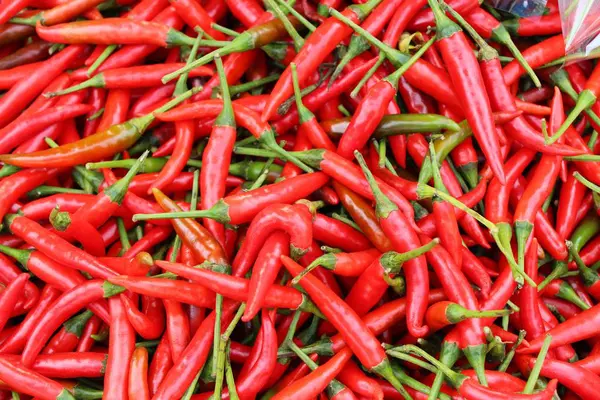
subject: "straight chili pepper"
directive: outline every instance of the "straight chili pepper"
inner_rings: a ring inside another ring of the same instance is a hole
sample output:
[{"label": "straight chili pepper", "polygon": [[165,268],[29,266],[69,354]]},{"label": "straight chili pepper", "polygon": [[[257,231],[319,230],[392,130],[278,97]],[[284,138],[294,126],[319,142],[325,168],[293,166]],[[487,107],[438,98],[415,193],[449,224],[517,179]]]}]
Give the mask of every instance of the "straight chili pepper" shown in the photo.
[{"label": "straight chili pepper", "polygon": [[[515,210],[513,217],[513,224],[515,228],[515,234],[517,242],[519,266],[524,266],[523,262],[526,251],[526,246],[533,228],[535,216],[545,199],[549,196],[558,176],[560,168],[561,160],[560,156],[544,155],[540,161]],[[550,123],[550,132],[554,132],[560,125],[564,118],[562,99],[559,89],[555,87],[555,93],[552,104],[552,108],[553,112]]]},{"label": "straight chili pepper", "polygon": [[484,153],[496,177],[504,184],[505,176],[502,166],[502,159],[498,139],[495,133],[495,126],[489,101],[487,97],[483,79],[475,58],[464,34],[458,25],[445,16],[436,1],[427,0],[435,16],[438,32],[437,39],[441,53],[456,90],[464,112],[476,138]]},{"label": "straight chili pepper", "polygon": [[427,324],[433,331],[437,331],[449,325],[459,323],[469,318],[475,318],[498,317],[509,314],[511,310],[497,310],[479,311],[469,310],[456,303],[446,301],[433,304],[428,309],[426,315]]},{"label": "straight chili pepper", "polygon": [[145,220],[169,218],[210,218],[220,222],[236,225],[242,224],[250,221],[266,206],[279,203],[291,203],[305,197],[312,192],[326,184],[329,179],[324,173],[318,173],[304,174],[269,185],[263,186],[250,192],[242,192],[225,197],[208,210],[147,215],[142,214],[134,215],[134,220]]},{"label": "straight chili pepper", "polygon": [[[297,67],[299,84],[301,85],[305,83],[307,79],[333,50],[338,43],[351,35],[353,30],[333,17],[330,17],[312,33],[294,60]],[[270,100],[263,111],[261,118],[264,121],[271,119],[274,115],[278,106],[293,93],[293,88],[291,76],[291,68],[289,65],[281,76],[271,94]],[[356,22],[363,20],[382,0],[371,0],[363,4],[349,6],[343,12],[345,16]]]},{"label": "straight chili pepper", "polygon": [[[88,88],[123,89],[131,89],[143,87],[152,87],[160,85],[160,80],[164,75],[185,65],[181,63],[168,64],[130,67],[124,68],[118,68],[98,73],[91,78],[81,83],[56,92],[46,92],[44,95],[49,98],[64,95]],[[198,67],[189,72],[189,77],[209,77],[213,76],[214,72],[211,68],[205,67]]]},{"label": "straight chili pepper", "polygon": [[[320,309],[328,319],[341,333],[348,346],[365,367],[388,380],[406,399],[410,397],[394,375],[388,359],[379,342],[364,323],[360,319],[344,302],[313,276],[308,275],[300,281],[300,285],[309,293]],[[282,260],[283,264],[293,276],[298,275],[303,269],[291,259],[284,256]]]},{"label": "straight chili pepper", "polygon": [[[1,155],[0,159],[5,162],[23,167],[48,166],[73,166],[110,156],[115,153],[126,149],[136,142],[139,138],[155,119],[155,114],[150,114],[137,118],[135,118],[82,139],[78,141],[55,148],[27,154],[19,154]],[[193,95],[198,90],[192,89],[156,110],[155,112],[166,111]]]},{"label": "straight chili pepper", "polygon": [[340,248],[346,251],[360,251],[369,249],[373,246],[362,233],[343,222],[319,213],[313,217],[313,237],[314,239],[331,247]]}]

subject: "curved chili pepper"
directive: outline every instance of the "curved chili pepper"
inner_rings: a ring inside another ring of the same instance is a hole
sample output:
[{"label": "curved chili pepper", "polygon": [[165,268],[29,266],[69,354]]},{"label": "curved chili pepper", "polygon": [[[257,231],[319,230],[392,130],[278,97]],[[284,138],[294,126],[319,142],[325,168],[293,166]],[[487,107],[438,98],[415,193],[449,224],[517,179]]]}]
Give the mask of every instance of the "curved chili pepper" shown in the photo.
[{"label": "curved chili pepper", "polygon": [[93,316],[92,311],[87,310],[79,315],[73,317],[63,324],[63,328],[52,338],[46,347],[42,350],[42,354],[53,354],[73,351],[76,347],[82,334],[83,329],[88,320]]},{"label": "curved chili pepper", "polygon": [[23,351],[21,360],[24,366],[31,365],[35,358],[39,353],[47,340],[58,327],[68,318],[81,308],[86,306],[90,303],[113,295],[112,288],[105,286],[103,281],[99,280],[91,280],[81,284],[66,292],[53,303],[34,329],[30,335]]},{"label": "curved chili pepper", "polygon": [[[418,236],[411,227],[403,213],[398,213],[399,209],[380,189],[372,174],[368,169],[360,153],[354,152],[360,163],[376,202],[376,211],[382,228],[389,238],[394,249],[400,252],[409,252],[421,246]],[[408,261],[405,266],[407,283],[407,296],[409,300],[409,309],[407,317],[409,331],[415,336],[420,337],[426,333],[427,327],[421,325],[426,309],[425,299],[429,290],[429,278],[424,257],[420,256]]]},{"label": "curved chili pepper", "polygon": [[165,326],[165,322],[163,302],[157,299],[151,297],[145,296],[142,297],[143,307],[142,312],[138,310],[136,305],[130,297],[122,295],[121,300],[129,321],[136,332],[146,340],[150,340],[157,339],[163,332]]},{"label": "curved chili pepper", "polygon": [[10,176],[5,178],[0,181],[0,190],[7,194],[0,201],[0,216],[3,217],[7,214],[12,206],[22,195],[47,181],[60,172],[58,169],[52,168],[37,168],[31,169],[22,170]]},{"label": "curved chili pepper", "polygon": [[0,379],[12,388],[18,388],[19,391],[44,400],[67,399],[75,399],[61,384],[46,377],[32,370],[17,363],[13,363],[4,358],[0,358]]},{"label": "curved chili pepper", "polygon": [[[34,274],[38,278],[62,291],[67,291],[86,281],[79,272],[63,265],[49,258],[39,251],[24,250],[1,248],[0,249],[13,257],[25,268]],[[90,308],[106,322],[110,321],[106,304],[98,303],[90,303]]]},{"label": "curved chili pepper", "polygon": [[392,250],[392,246],[390,241],[383,231],[379,223],[375,212],[370,205],[361,197],[335,180],[332,185],[339,197],[345,209],[360,228],[365,235],[380,252],[384,252]]}]

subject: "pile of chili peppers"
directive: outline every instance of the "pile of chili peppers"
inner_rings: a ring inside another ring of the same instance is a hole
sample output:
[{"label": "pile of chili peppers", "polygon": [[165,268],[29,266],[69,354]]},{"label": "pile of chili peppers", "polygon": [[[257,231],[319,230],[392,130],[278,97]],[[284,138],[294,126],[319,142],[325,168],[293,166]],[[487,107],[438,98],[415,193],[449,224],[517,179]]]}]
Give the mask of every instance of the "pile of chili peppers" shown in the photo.
[{"label": "pile of chili peppers", "polygon": [[557,0],[549,0],[543,16],[519,18],[472,0],[185,0],[3,0],[0,9],[0,399],[295,399],[442,399],[598,399],[600,391],[600,185],[600,63],[579,54],[566,55]]}]

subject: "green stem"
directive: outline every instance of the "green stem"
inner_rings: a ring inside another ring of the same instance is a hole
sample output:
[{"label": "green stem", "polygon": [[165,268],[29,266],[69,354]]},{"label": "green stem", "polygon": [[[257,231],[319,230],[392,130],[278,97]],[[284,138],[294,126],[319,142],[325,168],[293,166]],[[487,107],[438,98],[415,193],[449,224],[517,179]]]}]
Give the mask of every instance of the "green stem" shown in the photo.
[{"label": "green stem", "polygon": [[310,32],[314,32],[317,29],[315,25],[313,24],[301,14],[297,11],[291,6],[283,0],[276,0],[279,5],[296,18],[297,18],[299,22],[307,28]]},{"label": "green stem", "polygon": [[522,394],[532,394],[541,371],[542,366],[545,359],[549,350],[552,339],[552,335],[546,335],[541,349],[535,362],[535,364],[531,371],[525,387]]},{"label": "green stem", "polygon": [[505,372],[508,368],[510,364],[516,353],[516,351],[524,339],[527,331],[521,330],[520,329],[517,340],[513,345],[510,351],[509,351],[504,359],[498,368],[498,371],[503,372]]},{"label": "green stem", "polygon": [[94,62],[89,68],[86,74],[90,78],[96,71],[104,62],[118,47],[117,45],[110,45],[106,47],[102,53]]},{"label": "green stem", "polygon": [[573,175],[578,181],[591,190],[597,193],[600,193],[600,186],[597,185],[593,183],[584,177],[578,172],[575,172]]}]

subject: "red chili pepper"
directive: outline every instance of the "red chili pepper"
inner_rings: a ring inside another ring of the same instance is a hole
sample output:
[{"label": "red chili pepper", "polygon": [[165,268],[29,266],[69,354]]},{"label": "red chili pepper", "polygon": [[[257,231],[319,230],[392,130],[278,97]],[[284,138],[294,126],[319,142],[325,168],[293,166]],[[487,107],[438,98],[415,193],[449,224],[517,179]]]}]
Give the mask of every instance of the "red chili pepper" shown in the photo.
[{"label": "red chili pepper", "polygon": [[124,276],[115,276],[109,278],[111,283],[121,286],[133,292],[141,295],[173,300],[200,307],[214,307],[214,293],[203,286],[189,282],[170,279]]},{"label": "red chili pepper", "polygon": [[74,66],[85,49],[85,46],[70,46],[49,59],[30,72],[25,79],[22,79],[16,84],[4,95],[0,104],[0,126],[4,127],[18,115],[28,103],[29,103],[47,86],[66,69]]},{"label": "red chili pepper", "polygon": [[[211,234],[204,228],[192,219],[185,218],[183,219],[176,219],[172,220],[172,224],[184,243],[188,245],[198,260],[205,260],[220,264],[227,264],[227,259],[221,246]],[[154,189],[153,193],[157,201],[165,211],[176,212],[181,210],[178,206],[158,189]]]},{"label": "red chili pepper", "polygon": [[169,371],[173,364],[170,354],[170,350],[167,337],[165,334],[159,343],[154,354],[148,370],[148,384],[151,396],[153,396]]},{"label": "red chili pepper", "polygon": [[456,324],[461,322],[469,318],[484,318],[489,317],[493,318],[508,314],[510,310],[480,311],[469,310],[456,303],[446,301],[433,304],[428,309],[426,315],[427,324],[433,331],[437,331],[449,325]]},{"label": "red chili pepper", "polygon": [[[574,392],[583,399],[592,399],[596,396],[596,392],[595,388],[600,385],[600,380],[596,374],[580,366],[565,362],[549,359],[544,362],[541,371],[542,376],[552,379],[558,379],[559,383],[565,386]],[[535,360],[529,357],[528,362],[530,369],[535,364]],[[587,384],[582,384],[583,381]]]},{"label": "red chili pepper", "polygon": [[119,297],[114,297],[109,300],[109,305],[111,316],[109,349],[104,380],[104,395],[111,398],[127,398],[130,362],[135,346],[135,332],[128,320],[123,306]]},{"label": "red chili pepper", "polygon": [[195,0],[176,0],[169,2],[165,1],[164,3],[168,4],[170,3],[177,11],[180,16],[188,26],[193,27],[198,26],[209,36],[217,40],[223,40],[227,37],[222,33],[212,28],[212,23],[216,20],[211,18],[206,8],[199,4],[199,2]]},{"label": "red chili pepper", "polygon": [[90,351],[96,342],[92,336],[97,334],[100,330],[102,326],[103,322],[100,318],[96,316],[92,316],[86,325],[83,331],[79,342],[76,349],[77,352],[85,353]]},{"label": "red chili pepper", "polygon": [[290,252],[293,258],[297,259],[303,255],[309,248],[312,241],[312,216],[309,210],[303,205],[273,205],[266,208],[256,215],[249,227],[247,236],[232,264],[234,276],[243,276],[250,268],[254,262],[260,248],[273,231],[278,230],[283,230],[289,234],[290,238]]},{"label": "red chili pepper", "polygon": [[201,217],[214,219],[222,223],[237,225],[251,221],[264,207],[279,203],[291,203],[305,197],[318,188],[326,184],[329,178],[325,174],[319,173],[304,174],[269,185],[263,186],[250,192],[244,192],[233,194],[222,199],[209,210],[169,213],[152,215],[135,215],[134,220],[149,219],[176,218],[196,218]]},{"label": "red chili pepper", "polygon": [[[186,282],[178,281],[173,282],[185,283],[189,286],[198,288],[201,287],[206,289],[207,293],[215,292],[237,301],[246,301],[248,297],[249,285],[249,280],[242,278],[223,274],[205,269],[197,269],[184,266],[180,264],[169,263],[162,261],[157,261],[157,265],[166,270],[185,278],[193,280],[195,284],[190,284]],[[281,308],[300,309],[308,311],[314,311],[314,305],[301,293],[292,288],[284,287],[277,285],[271,285],[265,299],[264,307],[274,307]],[[110,278],[117,284],[121,284],[131,290],[139,292],[145,279],[151,282],[157,279],[123,277]],[[207,299],[214,302],[214,295],[200,296],[201,297],[207,297]],[[204,304],[197,304],[205,307],[211,306],[210,302],[207,306],[206,299]],[[135,287],[133,285],[137,280],[141,283]],[[154,296],[164,296],[158,293]],[[151,295],[149,290],[146,294]]]},{"label": "red chili pepper", "polygon": [[148,360],[148,350],[144,347],[137,347],[134,351],[131,360],[128,382],[128,393],[129,397],[144,400],[150,400],[150,395],[147,378]]},{"label": "red chili pepper", "polygon": [[[300,284],[308,293],[328,319],[342,335],[349,348],[366,368],[376,373],[392,383],[399,392],[403,393],[405,390],[394,376],[388,359],[379,342],[364,322],[360,320],[357,314],[328,288],[311,275],[307,275]],[[284,256],[281,260],[292,276],[297,276],[303,269],[291,259]],[[337,354],[350,354],[343,351]]]},{"label": "red chili pepper", "polygon": [[46,377],[32,370],[17,363],[13,363],[4,358],[0,358],[0,379],[12,388],[18,389],[19,391],[32,396],[37,397],[43,400],[53,400],[61,398],[69,399],[74,397],[61,384]]},{"label": "red chili pepper", "polygon": [[49,307],[60,295],[60,291],[47,284],[41,293],[39,302],[36,305],[26,316],[23,322],[19,325],[18,329],[5,340],[0,346],[0,351],[4,354],[17,353],[22,350],[26,342],[30,332]]},{"label": "red chili pepper", "polygon": [[371,248],[372,246],[368,239],[360,232],[345,223],[322,214],[316,213],[313,219],[313,238],[318,241],[331,247],[340,248],[345,251],[362,251]]},{"label": "red chili pepper", "polygon": [[[252,320],[264,305],[268,292],[275,281],[281,267],[281,255],[289,256],[290,241],[287,235],[283,232],[275,232],[267,238],[254,263],[252,274],[250,278],[248,298],[246,308],[242,317],[243,322]],[[246,241],[250,240],[247,236]]]},{"label": "red chili pepper", "polygon": [[3,218],[8,213],[15,202],[27,192],[34,189],[48,180],[57,175],[60,171],[54,168],[36,168],[34,169],[30,169],[22,170],[10,176],[3,179],[0,183],[0,190],[7,194],[0,201],[0,216]]},{"label": "red chili pepper", "polygon": [[109,45],[113,44],[132,45],[152,45],[162,47],[185,45],[192,45],[195,40],[168,26],[153,22],[132,20],[127,18],[106,18],[101,20],[64,23],[48,27],[36,24],[36,32],[40,38],[53,43],[86,44],[102,44]]},{"label": "red chili pepper", "polygon": [[[515,209],[513,220],[518,249],[519,265],[524,266],[523,262],[526,251],[526,245],[533,228],[536,214],[541,207],[543,203],[550,194],[558,176],[562,159],[558,156],[548,155],[544,155],[540,160],[536,169]],[[555,94],[552,103],[552,108],[553,112],[550,123],[550,132],[554,132],[560,125],[564,119],[564,114],[561,94],[559,89],[555,87]]]},{"label": "red chili pepper", "polygon": [[166,313],[166,333],[169,339],[169,345],[171,352],[171,356],[174,362],[178,361],[185,348],[189,344],[190,336],[189,321],[180,302],[174,300],[164,299],[163,301]]},{"label": "red chili pepper", "polygon": [[[377,205],[376,211],[378,215],[381,226],[388,236],[395,250],[401,252],[408,252],[421,246],[421,242],[404,215],[399,210],[381,190],[368,169],[360,153],[354,152],[364,172]],[[404,267],[407,281],[407,296],[409,300],[409,310],[407,318],[409,331],[415,336],[419,337],[425,334],[428,328],[422,324],[426,307],[425,301],[429,288],[429,278],[424,257],[420,256],[414,259],[409,260]]]},{"label": "red chili pepper", "polygon": [[[157,399],[170,399],[182,396],[204,364],[212,347],[214,327],[216,315],[213,311],[202,323],[198,330],[181,356],[180,360],[170,370],[158,388],[154,396]],[[224,301],[221,316],[221,326],[226,326],[231,318],[234,311],[238,308],[239,304],[234,302]]]},{"label": "red chili pepper", "polygon": [[[98,73],[93,77],[85,81],[78,84],[59,91],[51,92],[44,92],[46,97],[50,97],[60,96],[88,88],[123,89],[136,89],[142,87],[153,87],[161,84],[161,78],[165,75],[179,69],[186,65],[183,63],[169,63],[171,64],[153,65],[148,65],[113,69]],[[189,73],[189,77],[209,77],[214,75],[214,71],[210,68],[202,66],[192,69]]]},{"label": "red chili pepper", "polygon": [[11,50],[7,48],[8,52],[8,55],[4,56],[0,59],[0,70],[4,70],[16,67],[21,65],[25,65],[44,60],[50,56],[49,51],[51,47],[50,43],[43,41],[36,40],[25,46],[20,48]]},{"label": "red chili pepper", "polygon": [[129,296],[122,295],[121,300],[129,321],[136,332],[146,340],[158,339],[163,332],[165,325],[165,316],[163,302],[155,298],[146,296],[142,296],[142,301],[143,305],[141,311],[137,309],[137,306]]},{"label": "red chili pepper", "polygon": [[440,32],[437,37],[439,48],[455,88],[459,91],[457,95],[478,143],[481,147],[495,175],[501,183],[505,184],[505,179],[499,143],[496,135],[492,112],[485,88],[484,81],[471,48],[465,36],[457,25],[444,15],[436,2],[430,2],[436,21],[437,26]]},{"label": "red chili pepper", "polygon": [[[535,215],[535,224],[536,228],[534,234],[540,245],[554,257],[558,260],[566,259],[568,251],[563,240],[557,232],[553,229],[552,224],[543,211],[544,210],[539,210]],[[524,192],[526,187],[524,178],[522,176],[514,182],[513,189],[510,200],[512,206],[516,206]]]},{"label": "red chili pepper", "polygon": [[22,354],[22,362],[24,366],[31,365],[35,358],[40,352],[46,342],[55,330],[72,315],[77,311],[91,303],[112,295],[110,287],[105,287],[103,281],[99,280],[91,280],[79,285],[65,293],[53,303],[31,333]]},{"label": "red chili pepper", "polygon": [[[332,16],[322,24],[311,34],[298,54],[293,60],[298,69],[298,80],[300,85],[304,84],[308,78],[334,49],[340,42],[352,34],[352,29]],[[272,92],[268,103],[263,111],[261,119],[266,122],[274,116],[277,108],[283,101],[293,94],[291,67],[288,66],[279,79]],[[350,6],[345,9],[342,14],[354,22],[361,22],[382,0],[371,0],[363,4]]]},{"label": "red chili pepper", "polygon": [[352,352],[347,348],[339,352],[326,363],[316,369],[304,377],[297,380],[272,397],[278,400],[299,398],[311,398],[323,391],[335,376],[341,371],[352,356]]},{"label": "red chili pepper", "polygon": [[2,330],[10,318],[13,311],[19,299],[20,295],[23,291],[26,283],[29,278],[29,274],[21,274],[5,288],[0,295],[0,330]]},{"label": "red chili pepper", "polygon": [[[225,180],[228,174],[232,151],[236,138],[236,127],[234,113],[229,94],[229,90],[226,79],[224,77],[223,64],[218,56],[215,60],[218,68],[223,98],[223,109],[217,118],[214,125],[207,145],[203,154],[203,166],[200,179],[201,208],[207,210],[214,206],[225,194]],[[223,225],[207,218],[203,223],[206,227],[222,245],[225,241],[225,230]]]},{"label": "red chili pepper", "polygon": [[52,338],[46,347],[42,350],[42,354],[52,354],[70,352],[76,348],[82,333],[84,327],[87,322],[93,315],[91,311],[87,310],[79,315],[73,317],[63,324],[63,328]]}]

